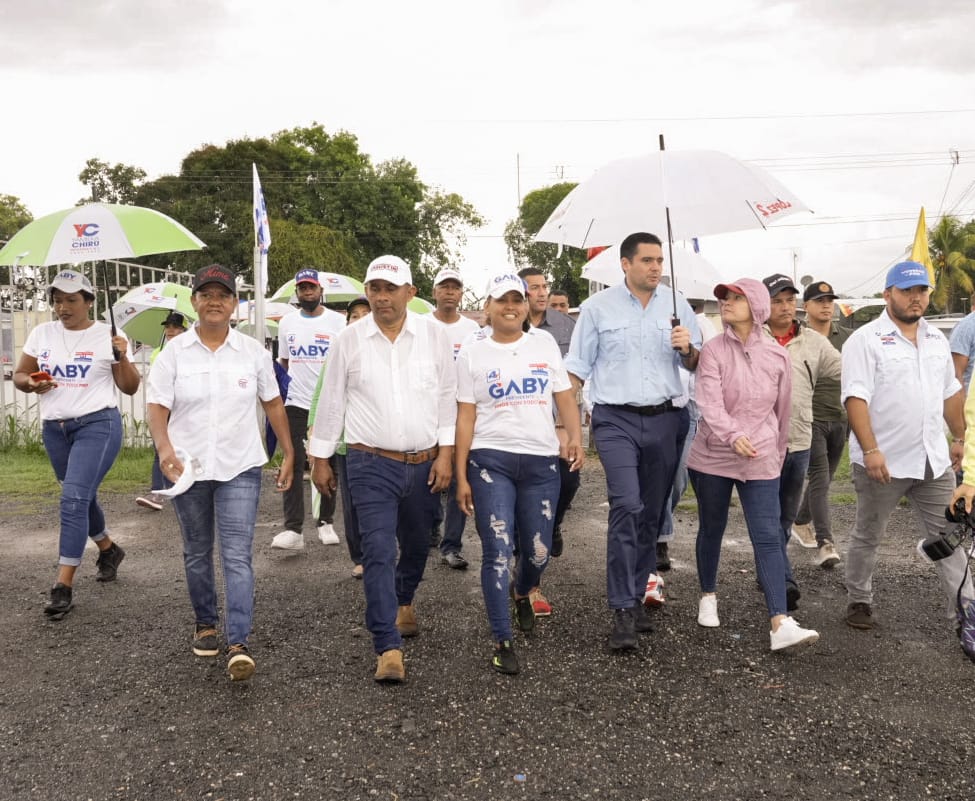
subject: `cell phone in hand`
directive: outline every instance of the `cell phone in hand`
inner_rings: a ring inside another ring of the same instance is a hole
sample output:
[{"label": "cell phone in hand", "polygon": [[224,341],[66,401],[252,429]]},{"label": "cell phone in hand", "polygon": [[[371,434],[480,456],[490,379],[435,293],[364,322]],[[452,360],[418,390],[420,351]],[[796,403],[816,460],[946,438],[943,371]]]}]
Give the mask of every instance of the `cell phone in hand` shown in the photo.
[{"label": "cell phone in hand", "polygon": [[52,381],[53,379],[51,375],[45,371],[38,371],[30,374],[31,379],[36,382],[48,381]]}]

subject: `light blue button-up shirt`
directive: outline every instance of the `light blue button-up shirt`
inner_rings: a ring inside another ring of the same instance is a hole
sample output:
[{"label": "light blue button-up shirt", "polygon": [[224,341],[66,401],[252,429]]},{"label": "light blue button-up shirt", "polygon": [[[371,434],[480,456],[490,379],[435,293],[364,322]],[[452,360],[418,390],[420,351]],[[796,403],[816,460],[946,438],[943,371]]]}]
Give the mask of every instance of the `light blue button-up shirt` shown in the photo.
[{"label": "light blue button-up shirt", "polygon": [[[604,404],[657,405],[683,394],[678,370],[681,356],[670,345],[673,291],[665,285],[658,285],[645,309],[624,282],[591,296],[582,305],[565,362],[566,370],[589,383],[590,402]],[[695,314],[684,298],[677,295],[677,311],[681,325],[690,330],[692,344],[700,350],[702,338]]]}]

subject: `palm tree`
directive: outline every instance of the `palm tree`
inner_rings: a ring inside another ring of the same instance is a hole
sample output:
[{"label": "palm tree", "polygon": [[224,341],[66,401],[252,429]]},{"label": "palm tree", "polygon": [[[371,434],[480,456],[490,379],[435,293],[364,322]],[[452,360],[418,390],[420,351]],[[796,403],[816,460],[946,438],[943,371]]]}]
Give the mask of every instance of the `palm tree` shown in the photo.
[{"label": "palm tree", "polygon": [[975,253],[975,221],[963,225],[956,217],[944,216],[929,232],[929,248],[935,272],[935,288],[932,298],[932,305],[946,312],[950,312],[958,299],[962,299],[963,311],[969,310],[968,299],[975,290],[975,260],[969,257],[969,253]]}]

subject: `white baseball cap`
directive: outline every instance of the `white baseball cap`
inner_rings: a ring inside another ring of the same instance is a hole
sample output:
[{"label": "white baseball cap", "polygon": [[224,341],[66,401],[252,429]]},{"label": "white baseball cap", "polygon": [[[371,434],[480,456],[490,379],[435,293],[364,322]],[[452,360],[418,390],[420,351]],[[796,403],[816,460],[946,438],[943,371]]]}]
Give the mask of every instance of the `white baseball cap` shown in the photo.
[{"label": "white baseball cap", "polygon": [[383,280],[400,287],[406,284],[412,284],[412,279],[410,267],[405,261],[398,257],[390,255],[384,255],[373,260],[369,265],[365,276],[364,283],[374,280]]},{"label": "white baseball cap", "polygon": [[69,294],[84,292],[94,296],[93,288],[89,279],[81,273],[71,270],[62,270],[55,277],[51,283],[49,289],[51,290],[56,289]]},{"label": "white baseball cap", "polygon": [[493,276],[489,281],[487,287],[486,294],[494,299],[501,299],[508,291],[516,291],[525,296],[527,291],[524,280],[515,273],[509,272]]},{"label": "white baseball cap", "polygon": [[444,267],[436,273],[433,283],[434,287],[447,280],[451,280],[456,281],[459,285],[463,286],[464,282],[460,273],[457,269],[450,267]]}]

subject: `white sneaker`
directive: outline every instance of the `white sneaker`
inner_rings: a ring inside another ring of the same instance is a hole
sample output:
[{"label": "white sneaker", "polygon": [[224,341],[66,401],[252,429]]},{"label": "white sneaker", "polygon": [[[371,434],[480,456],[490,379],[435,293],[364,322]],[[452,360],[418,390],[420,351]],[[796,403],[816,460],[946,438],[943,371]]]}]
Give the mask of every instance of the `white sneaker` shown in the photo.
[{"label": "white sneaker", "polygon": [[137,505],[157,511],[161,511],[163,507],[164,497],[151,492],[147,494],[136,498]]},{"label": "white sneaker", "polygon": [[272,548],[288,550],[301,550],[305,548],[303,535],[292,530],[285,530],[276,535],[272,540],[271,545]]},{"label": "white sneaker", "polygon": [[811,645],[819,640],[819,634],[814,630],[801,628],[792,617],[786,616],[776,631],[770,631],[771,651],[785,650],[804,645]]},{"label": "white sneaker", "polygon": [[662,578],[655,574],[650,574],[648,580],[643,601],[644,606],[649,607],[661,607],[667,602],[664,593],[664,582]]},{"label": "white sneaker", "polygon": [[339,544],[340,540],[334,529],[333,525],[329,523],[324,523],[318,527],[318,537],[323,545],[332,545]]},{"label": "white sneaker", "polygon": [[841,559],[832,542],[826,541],[818,548],[817,557],[815,561],[817,565],[826,569],[830,569],[840,563]]},{"label": "white sneaker", "polygon": [[791,531],[791,538],[804,548],[811,549],[817,547],[817,541],[814,532],[809,524],[793,524]]},{"label": "white sneaker", "polygon": [[713,594],[702,596],[699,601],[698,624],[703,627],[719,627],[720,623],[717,611],[717,597]]}]

